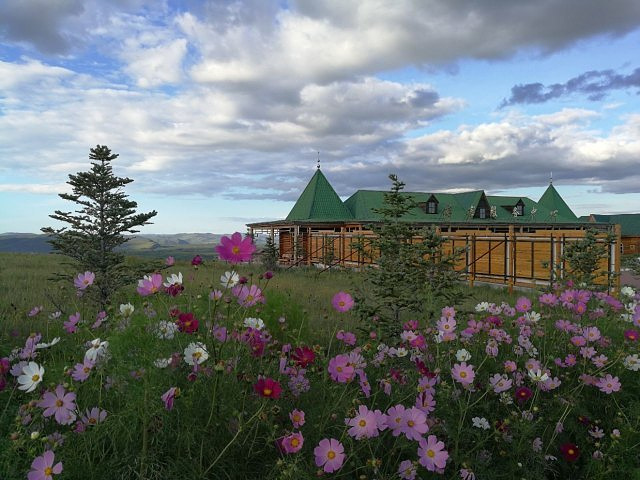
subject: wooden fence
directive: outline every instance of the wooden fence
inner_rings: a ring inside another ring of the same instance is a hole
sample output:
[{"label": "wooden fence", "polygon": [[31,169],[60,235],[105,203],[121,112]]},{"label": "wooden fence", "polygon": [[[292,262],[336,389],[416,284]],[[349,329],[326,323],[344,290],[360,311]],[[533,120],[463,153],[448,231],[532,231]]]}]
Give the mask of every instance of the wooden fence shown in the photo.
[{"label": "wooden fence", "polygon": [[[458,230],[454,232],[440,232],[441,236],[446,239],[442,252],[448,254],[457,249],[462,252],[454,268],[472,285],[476,282],[498,283],[510,286],[534,287],[547,285],[556,279],[562,279],[568,269],[563,255],[568,244],[584,238],[585,230],[574,229],[538,230],[529,233],[517,230],[512,225],[506,232],[495,232],[488,230]],[[336,232],[332,230],[308,230],[297,235],[289,231],[280,231],[279,240],[282,263],[288,265],[315,265],[325,269],[336,266],[353,267],[374,264],[379,252],[374,251],[371,240],[375,238],[373,232]],[[615,242],[609,245],[607,258],[601,261],[600,274],[596,282],[618,289],[620,266],[620,236],[618,228]],[[606,243],[606,231],[598,234],[598,242]],[[421,241],[420,237],[415,237],[414,242]],[[364,247],[358,248],[358,243]]]}]

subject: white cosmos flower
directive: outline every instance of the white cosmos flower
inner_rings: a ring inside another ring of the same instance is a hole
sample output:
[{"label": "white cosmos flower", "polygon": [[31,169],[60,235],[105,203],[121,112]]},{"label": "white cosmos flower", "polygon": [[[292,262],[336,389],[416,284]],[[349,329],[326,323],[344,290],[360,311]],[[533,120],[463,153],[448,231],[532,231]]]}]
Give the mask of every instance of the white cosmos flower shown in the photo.
[{"label": "white cosmos flower", "polygon": [[133,313],[135,309],[133,305],[130,303],[126,303],[128,304],[121,304],[120,307],[120,313],[125,317],[130,317]]},{"label": "white cosmos flower", "polygon": [[544,373],[539,369],[536,370],[530,370],[529,369],[528,374],[532,381],[537,382],[543,382],[549,379],[548,373]]},{"label": "white cosmos flower", "polygon": [[158,368],[166,368],[170,363],[172,359],[170,358],[159,358],[161,359],[156,359],[154,362],[154,366],[156,366]]},{"label": "white cosmos flower", "polygon": [[168,277],[167,278],[167,282],[163,283],[163,286],[167,288],[173,285],[182,285],[183,281],[183,277],[181,272],[180,272],[176,275],[175,273]]},{"label": "white cosmos flower", "polygon": [[51,342],[45,343],[46,342],[36,344],[36,349],[43,349],[48,348],[56,344],[60,341],[60,337],[56,337],[52,339]]},{"label": "white cosmos flower", "polygon": [[45,370],[43,367],[34,362],[29,362],[29,364],[23,367],[22,371],[22,375],[18,376],[18,382],[19,384],[18,389],[25,391],[27,393],[32,392],[40,383],[42,381]]},{"label": "white cosmos flower", "polygon": [[408,351],[407,349],[403,347],[398,347],[400,348],[390,348],[389,350],[389,354],[390,356],[394,356],[398,358],[400,358],[404,357],[408,355]]},{"label": "white cosmos flower", "polygon": [[489,303],[485,301],[480,303],[475,306],[475,311],[478,312],[487,311],[490,307]]},{"label": "white cosmos flower", "polygon": [[625,296],[630,297],[634,297],[636,292],[635,291],[632,287],[628,286],[625,286],[621,288],[620,293]]},{"label": "white cosmos flower", "polygon": [[220,278],[221,285],[226,288],[231,288],[237,285],[240,279],[239,274],[234,271],[230,271],[232,272],[226,271]]},{"label": "white cosmos flower", "polygon": [[173,339],[176,331],[178,330],[178,326],[173,322],[165,321],[164,320],[159,322],[156,328],[156,335],[161,339]]},{"label": "white cosmos flower", "polygon": [[534,311],[530,311],[525,313],[525,318],[532,323],[536,324],[540,320],[541,316],[540,314]]},{"label": "white cosmos flower", "polygon": [[487,419],[483,417],[473,417],[472,420],[473,426],[484,430],[488,430],[490,427],[489,423]]},{"label": "white cosmos flower", "polygon": [[184,351],[185,362],[190,365],[198,365],[202,363],[208,359],[209,355],[205,345],[199,342],[193,342],[188,345]]},{"label": "white cosmos flower", "polygon": [[248,328],[253,328],[258,330],[262,330],[265,326],[264,322],[262,319],[249,317],[250,318],[245,318],[243,325]]},{"label": "white cosmos flower", "polygon": [[470,352],[463,348],[463,349],[458,350],[456,353],[456,359],[460,362],[467,361],[471,359],[471,355]]},{"label": "white cosmos flower", "polygon": [[94,362],[100,357],[102,357],[106,355],[109,342],[107,341],[101,341],[100,338],[96,338],[89,343],[89,348],[85,354],[85,360],[90,360]]},{"label": "white cosmos flower", "polygon": [[639,354],[633,354],[625,357],[623,361],[623,365],[628,369],[632,371],[640,371],[640,359],[638,355]]}]

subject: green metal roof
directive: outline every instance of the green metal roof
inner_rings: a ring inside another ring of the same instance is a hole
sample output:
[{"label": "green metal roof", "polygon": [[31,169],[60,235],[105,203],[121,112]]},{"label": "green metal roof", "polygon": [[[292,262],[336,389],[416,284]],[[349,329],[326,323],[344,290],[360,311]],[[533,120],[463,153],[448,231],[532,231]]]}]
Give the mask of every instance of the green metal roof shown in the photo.
[{"label": "green metal roof", "polygon": [[330,221],[337,221],[352,220],[353,216],[350,211],[345,205],[335,191],[319,168],[318,168],[285,220],[307,220]]},{"label": "green metal roof", "polygon": [[551,183],[543,194],[537,204],[551,211],[557,211],[557,215],[574,222],[578,220],[578,218],[562,198],[553,185]]},{"label": "green metal roof", "polygon": [[[640,214],[624,214],[612,215],[592,214],[591,216],[597,223],[620,224],[621,226],[621,234],[624,236],[640,236]],[[580,217],[583,218],[589,219],[589,217]]]}]

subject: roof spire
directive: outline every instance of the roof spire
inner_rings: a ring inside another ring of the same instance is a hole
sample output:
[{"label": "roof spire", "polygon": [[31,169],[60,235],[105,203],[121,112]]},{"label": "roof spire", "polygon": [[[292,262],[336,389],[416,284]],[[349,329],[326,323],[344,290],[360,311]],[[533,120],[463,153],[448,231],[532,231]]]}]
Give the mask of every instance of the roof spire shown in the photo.
[{"label": "roof spire", "polygon": [[318,150],[317,155],[317,169],[320,169],[320,153]]},{"label": "roof spire", "polygon": [[550,185],[552,185],[553,179],[552,170],[550,173]]}]

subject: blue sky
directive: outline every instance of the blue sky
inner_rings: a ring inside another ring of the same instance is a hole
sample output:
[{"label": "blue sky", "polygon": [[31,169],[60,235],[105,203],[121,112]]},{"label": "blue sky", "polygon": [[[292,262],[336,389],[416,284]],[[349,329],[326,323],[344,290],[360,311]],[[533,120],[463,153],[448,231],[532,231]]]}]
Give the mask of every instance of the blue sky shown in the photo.
[{"label": "blue sky", "polygon": [[3,0],[0,9],[0,231],[38,232],[41,226],[57,226],[47,215],[72,207],[56,196],[66,188],[67,175],[87,169],[89,148],[103,143],[121,156],[114,162],[115,173],[136,180],[126,190],[142,211],[158,210],[154,223],[143,230],[148,233],[243,231],[247,222],[284,218],[311,176],[320,150],[322,169],[343,198],[360,188],[388,189],[388,173],[397,173],[411,191],[483,189],[492,194],[527,195],[537,201],[553,172],[554,184],[576,213],[640,213],[640,63],[640,3],[634,0],[545,0],[540,2],[419,0],[357,1],[339,0],[245,1],[55,0]]}]

